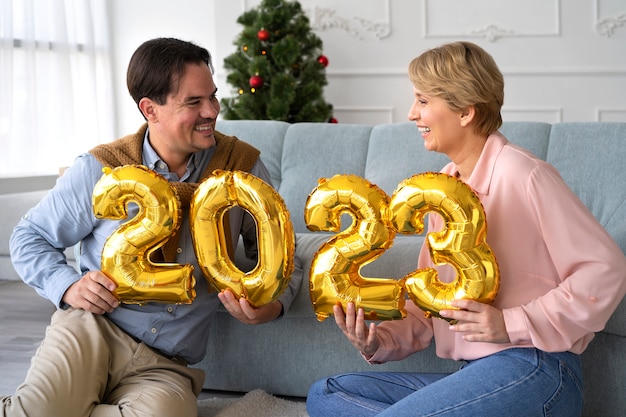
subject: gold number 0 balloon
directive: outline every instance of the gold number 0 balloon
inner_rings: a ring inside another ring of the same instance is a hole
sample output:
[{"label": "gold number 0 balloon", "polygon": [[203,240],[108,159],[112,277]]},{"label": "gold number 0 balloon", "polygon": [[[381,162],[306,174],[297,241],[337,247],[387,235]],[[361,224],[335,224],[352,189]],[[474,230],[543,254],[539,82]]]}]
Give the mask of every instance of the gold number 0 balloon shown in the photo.
[{"label": "gold number 0 balloon", "polygon": [[179,226],[180,218],[180,211],[178,198],[166,179],[143,166],[128,165],[115,168],[103,168],[104,174],[94,187],[92,198],[93,212],[97,218],[122,220],[128,216],[126,205],[132,200],[139,205],[140,211],[134,218],[123,224],[109,236],[105,243],[101,257],[101,270],[116,282],[118,286],[115,292],[120,301],[129,304],[142,304],[148,302],[191,303],[195,296],[195,281],[192,275],[193,267],[189,265],[182,266],[177,264],[154,264],[149,260],[150,254],[163,245]]},{"label": "gold number 0 balloon", "polygon": [[[288,285],[293,269],[295,238],[288,211],[284,202],[277,192],[269,185],[257,177],[245,172],[215,170],[213,175],[202,182],[194,193],[190,208],[191,227],[197,259],[202,270],[210,285],[218,291],[229,289],[238,297],[243,297],[256,307],[264,305],[276,299]],[[257,224],[258,260],[257,265],[252,271],[245,273],[238,269],[228,255],[226,241],[231,236],[225,236],[223,217],[227,210],[236,205],[242,207],[252,215]]]},{"label": "gold number 0 balloon", "polygon": [[337,175],[327,180],[321,179],[318,185],[308,197],[305,208],[305,222],[311,231],[340,231],[340,214],[349,213],[354,221],[348,229],[338,234],[322,245],[313,258],[310,271],[310,295],[318,320],[321,321],[332,315],[334,305],[339,301],[345,310],[348,302],[353,301],[356,307],[362,307],[368,319],[400,319],[406,316],[405,305],[404,279],[365,278],[360,275],[361,267],[381,256],[392,244],[395,234],[384,221],[383,214],[387,207],[390,198],[382,190],[362,178],[352,175]]},{"label": "gold number 0 balloon", "polygon": [[389,208],[391,225],[398,233],[423,233],[423,216],[430,211],[438,212],[444,219],[445,223],[443,230],[429,233],[427,237],[432,260],[438,265],[446,263],[452,265],[457,273],[457,279],[449,284],[439,281],[437,271],[433,268],[420,269],[407,275],[406,285],[409,296],[416,305],[426,312],[426,316],[434,315],[440,317],[438,312],[443,309],[455,309],[449,305],[451,300],[465,298],[487,303],[494,301],[499,287],[499,271],[495,257],[485,240],[487,229],[484,210],[477,196],[467,185],[453,177],[440,173],[422,173],[405,180],[399,186],[392,196]]}]

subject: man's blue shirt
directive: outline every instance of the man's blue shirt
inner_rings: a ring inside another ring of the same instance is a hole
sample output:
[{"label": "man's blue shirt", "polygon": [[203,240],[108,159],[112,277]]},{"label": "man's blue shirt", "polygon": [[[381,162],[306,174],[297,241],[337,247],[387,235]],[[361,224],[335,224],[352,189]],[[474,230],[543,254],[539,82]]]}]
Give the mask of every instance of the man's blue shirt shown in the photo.
[{"label": "man's blue shirt", "polygon": [[[15,268],[25,282],[36,289],[39,294],[53,302],[59,308],[67,308],[62,298],[67,289],[85,273],[91,270],[100,270],[102,249],[107,238],[124,222],[134,217],[139,212],[136,204],[129,204],[129,218],[121,221],[95,218],[92,207],[92,194],[95,184],[102,176],[103,165],[92,155],[88,153],[78,157],[73,165],[58,179],[55,187],[33,208],[22,219],[15,228],[10,242],[12,259]],[[199,362],[206,353],[210,321],[220,303],[215,292],[209,292],[207,283],[197,262],[191,236],[186,210],[181,222],[177,264],[193,264],[196,283],[196,298],[192,304],[176,304],[148,303],[144,305],[123,304],[107,316],[124,331],[154,348],[173,356],[179,356],[191,363]],[[143,145],[143,164],[171,181],[198,182],[214,152],[214,148],[197,152],[190,157],[186,172],[182,178],[171,172],[150,145],[146,134]],[[256,260],[256,228],[254,219],[238,206],[229,210],[230,226],[233,242],[236,247],[240,234],[246,244],[246,257]],[[296,259],[296,266],[289,286],[279,298],[286,311],[298,291],[302,278],[302,272]],[[80,243],[79,271],[67,264],[64,249]],[[249,173],[271,184],[269,173],[260,158]]]}]

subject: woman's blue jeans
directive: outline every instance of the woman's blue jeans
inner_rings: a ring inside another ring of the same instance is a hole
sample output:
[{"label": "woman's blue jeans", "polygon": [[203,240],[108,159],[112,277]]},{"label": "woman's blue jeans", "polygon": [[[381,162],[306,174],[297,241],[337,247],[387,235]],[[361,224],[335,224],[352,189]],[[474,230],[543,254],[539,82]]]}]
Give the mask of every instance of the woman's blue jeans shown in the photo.
[{"label": "woman's blue jeans", "polygon": [[581,416],[583,404],[582,364],[579,356],[570,352],[548,353],[532,348],[513,348],[480,359],[467,362],[457,371],[451,374],[430,374],[406,372],[366,372],[342,374],[320,380],[311,386],[307,400],[307,411],[310,417],[366,417],[370,416],[387,417],[423,417],[427,416],[464,417],[472,416],[489,417],[526,417],[541,416],[560,417]]}]

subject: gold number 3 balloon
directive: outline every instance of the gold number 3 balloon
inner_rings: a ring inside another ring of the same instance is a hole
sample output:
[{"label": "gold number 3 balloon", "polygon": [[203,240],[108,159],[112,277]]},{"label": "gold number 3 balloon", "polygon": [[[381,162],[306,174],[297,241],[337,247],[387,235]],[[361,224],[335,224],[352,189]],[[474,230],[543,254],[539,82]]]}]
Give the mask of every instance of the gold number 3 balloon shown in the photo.
[{"label": "gold number 3 balloon", "polygon": [[191,303],[195,296],[195,281],[192,274],[193,266],[170,263],[154,264],[149,260],[150,254],[163,245],[179,226],[180,220],[180,204],[178,198],[166,179],[143,166],[128,165],[115,168],[103,168],[104,174],[94,187],[92,198],[93,212],[97,218],[122,220],[128,217],[127,204],[132,201],[138,204],[140,211],[135,217],[123,224],[109,236],[105,243],[101,257],[101,270],[117,283],[116,295],[122,303],[141,304],[153,301],[171,303]]},{"label": "gold number 3 balloon", "polygon": [[[264,305],[276,299],[288,285],[293,269],[295,238],[291,221],[285,203],[276,191],[268,184],[251,174],[239,171],[229,171],[215,170],[213,175],[202,182],[194,193],[190,208],[191,228],[197,257],[201,268],[210,285],[218,291],[229,289],[238,297],[243,297],[256,307]],[[225,236],[223,217],[227,210],[234,206],[240,206],[251,214],[256,222],[259,259],[256,266],[252,271],[244,273],[235,266],[228,255],[226,241],[231,236]]]},{"label": "gold number 3 balloon", "polygon": [[399,280],[382,278],[365,278],[359,273],[362,266],[375,260],[391,246],[395,233],[386,225],[383,216],[389,202],[388,196],[380,189],[362,178],[352,175],[337,175],[327,180],[321,179],[318,185],[308,197],[305,208],[305,222],[311,231],[339,231],[341,214],[346,213],[351,215],[354,221],[348,229],[333,237],[320,248],[313,258],[310,270],[310,295],[318,320],[322,321],[332,314],[333,306],[339,302],[346,308],[348,302],[353,302],[357,308],[362,307],[368,319],[400,319],[406,316],[405,305],[404,279]]},{"label": "gold number 3 balloon", "polygon": [[391,226],[400,233],[423,233],[423,216],[428,212],[433,211],[440,214],[446,222],[443,230],[429,233],[427,237],[432,260],[438,265],[446,263],[453,266],[457,273],[457,280],[446,284],[439,280],[437,272],[434,268],[420,269],[407,275],[406,285],[409,296],[416,305],[426,312],[426,316],[434,315],[441,318],[438,312],[443,309],[455,309],[449,304],[452,299],[466,298],[489,304],[495,299],[499,286],[499,269],[494,255],[486,241],[487,228],[483,206],[478,198],[469,186],[453,177],[440,173],[422,173],[405,180],[399,186],[392,196],[389,208]]}]

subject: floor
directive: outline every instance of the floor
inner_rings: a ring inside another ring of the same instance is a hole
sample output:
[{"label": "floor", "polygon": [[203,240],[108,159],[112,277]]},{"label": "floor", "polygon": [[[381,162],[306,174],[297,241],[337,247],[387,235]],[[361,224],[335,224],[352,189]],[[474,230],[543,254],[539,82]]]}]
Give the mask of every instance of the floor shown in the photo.
[{"label": "floor", "polygon": [[[43,337],[51,316],[54,311],[54,306],[48,301],[42,298],[32,289],[20,281],[0,281],[0,396],[13,394],[15,390],[24,379],[32,357]],[[200,395],[200,399],[215,397],[226,397],[241,396],[240,393],[205,391]]]},{"label": "floor", "polygon": [[51,303],[37,295],[35,291],[21,282],[15,281],[0,281],[0,395],[12,394],[25,377],[31,358],[35,352],[44,334],[54,308]]}]

